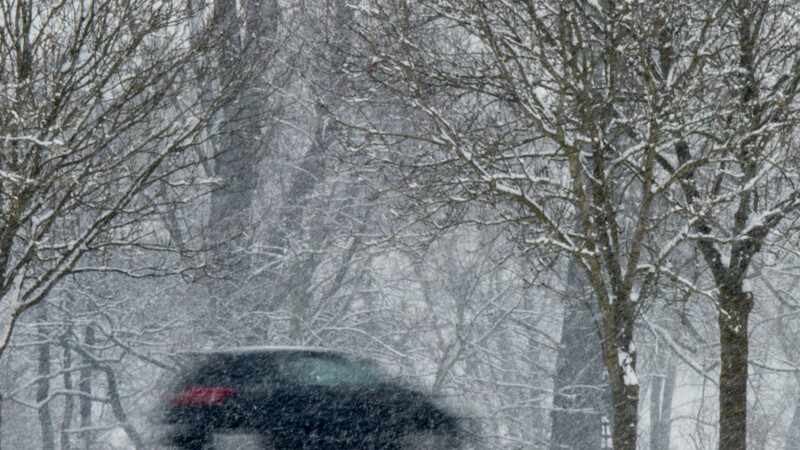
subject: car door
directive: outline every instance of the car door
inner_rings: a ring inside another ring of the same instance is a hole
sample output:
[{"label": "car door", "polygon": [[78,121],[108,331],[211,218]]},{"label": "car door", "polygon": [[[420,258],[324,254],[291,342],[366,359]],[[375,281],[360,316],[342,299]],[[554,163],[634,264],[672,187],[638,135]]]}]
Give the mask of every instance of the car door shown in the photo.
[{"label": "car door", "polygon": [[273,395],[275,410],[280,417],[275,420],[283,426],[281,436],[287,440],[283,443],[287,447],[312,448],[360,448],[365,440],[364,420],[369,416],[370,396],[366,393],[378,379],[346,359],[334,355],[309,353],[288,356],[275,363],[282,382],[277,385]]}]

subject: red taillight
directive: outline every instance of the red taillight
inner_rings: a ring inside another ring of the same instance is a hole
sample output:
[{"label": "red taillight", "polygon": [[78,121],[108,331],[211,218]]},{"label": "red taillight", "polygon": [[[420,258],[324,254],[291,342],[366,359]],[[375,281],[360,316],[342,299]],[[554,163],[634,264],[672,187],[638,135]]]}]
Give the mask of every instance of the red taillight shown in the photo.
[{"label": "red taillight", "polygon": [[216,405],[233,395],[234,389],[222,387],[189,387],[178,393],[172,400],[172,403],[178,405]]}]

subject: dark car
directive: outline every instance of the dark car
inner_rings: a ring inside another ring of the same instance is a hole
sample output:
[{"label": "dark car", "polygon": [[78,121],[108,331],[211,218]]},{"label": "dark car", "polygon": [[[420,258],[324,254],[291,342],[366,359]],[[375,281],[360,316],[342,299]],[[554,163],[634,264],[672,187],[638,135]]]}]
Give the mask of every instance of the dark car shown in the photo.
[{"label": "dark car", "polygon": [[430,396],[392,381],[386,377],[370,363],[331,350],[287,347],[261,347],[217,351],[199,355],[177,384],[166,405],[163,418],[167,425],[169,445],[188,449],[211,448],[316,449],[444,449],[458,447],[460,439],[458,418],[431,400]]}]

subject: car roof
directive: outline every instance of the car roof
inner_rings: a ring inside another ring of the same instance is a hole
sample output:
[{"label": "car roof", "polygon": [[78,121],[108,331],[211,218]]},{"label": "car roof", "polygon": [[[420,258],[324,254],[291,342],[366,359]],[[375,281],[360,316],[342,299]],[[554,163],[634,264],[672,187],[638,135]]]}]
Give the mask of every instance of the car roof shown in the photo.
[{"label": "car roof", "polygon": [[234,347],[194,351],[186,352],[192,355],[242,355],[272,353],[293,353],[297,352],[310,353],[342,355],[347,355],[347,352],[319,347],[303,346],[268,346],[250,346]]}]

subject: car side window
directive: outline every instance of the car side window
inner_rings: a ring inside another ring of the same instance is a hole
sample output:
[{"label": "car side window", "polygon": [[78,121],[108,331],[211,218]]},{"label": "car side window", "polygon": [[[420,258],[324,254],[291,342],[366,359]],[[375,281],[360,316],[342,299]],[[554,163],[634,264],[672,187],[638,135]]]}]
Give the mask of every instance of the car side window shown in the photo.
[{"label": "car side window", "polygon": [[366,367],[345,359],[321,356],[300,356],[284,359],[276,364],[282,379],[291,384],[314,386],[337,386],[372,385],[380,383],[380,377],[374,372]]},{"label": "car side window", "polygon": [[241,358],[237,365],[237,375],[241,380],[243,385],[257,387],[265,387],[274,385],[280,381],[275,372],[274,362],[271,358],[259,355],[249,355]]}]

